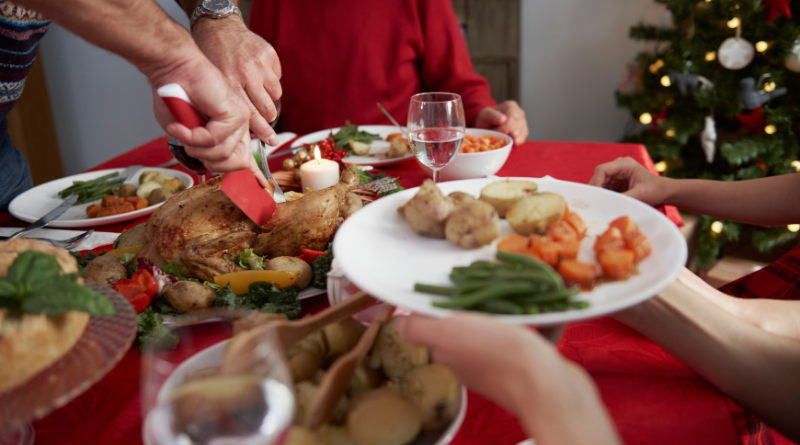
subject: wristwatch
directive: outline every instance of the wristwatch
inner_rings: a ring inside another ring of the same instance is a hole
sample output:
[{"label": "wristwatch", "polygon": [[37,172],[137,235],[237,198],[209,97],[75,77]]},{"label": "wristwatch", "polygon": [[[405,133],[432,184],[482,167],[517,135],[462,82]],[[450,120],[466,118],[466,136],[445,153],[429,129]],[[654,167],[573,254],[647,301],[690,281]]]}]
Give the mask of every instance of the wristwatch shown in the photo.
[{"label": "wristwatch", "polygon": [[194,11],[190,19],[190,30],[194,27],[196,21],[203,17],[214,19],[219,19],[227,17],[233,14],[238,14],[241,18],[242,14],[240,9],[229,0],[203,0]]}]

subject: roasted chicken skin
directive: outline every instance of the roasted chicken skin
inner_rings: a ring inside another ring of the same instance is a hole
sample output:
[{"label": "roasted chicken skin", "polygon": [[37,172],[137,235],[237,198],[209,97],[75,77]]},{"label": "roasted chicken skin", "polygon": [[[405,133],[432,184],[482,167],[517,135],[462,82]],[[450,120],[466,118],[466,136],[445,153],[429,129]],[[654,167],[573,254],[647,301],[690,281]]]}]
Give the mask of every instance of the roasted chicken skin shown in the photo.
[{"label": "roasted chicken skin", "polygon": [[236,258],[243,249],[253,248],[256,254],[271,258],[279,256],[295,256],[301,253],[300,247],[316,250],[323,250],[336,230],[340,207],[347,193],[357,185],[360,178],[356,173],[346,170],[342,175],[339,183],[331,187],[311,193],[295,201],[278,204],[275,213],[268,223],[261,228],[251,221],[221,190],[221,180],[216,178],[186,190],[172,197],[157,210],[148,220],[145,232],[145,244],[137,256],[150,259],[158,268],[172,262],[177,262],[185,276],[211,280],[214,276],[242,269],[237,264],[227,260]]}]

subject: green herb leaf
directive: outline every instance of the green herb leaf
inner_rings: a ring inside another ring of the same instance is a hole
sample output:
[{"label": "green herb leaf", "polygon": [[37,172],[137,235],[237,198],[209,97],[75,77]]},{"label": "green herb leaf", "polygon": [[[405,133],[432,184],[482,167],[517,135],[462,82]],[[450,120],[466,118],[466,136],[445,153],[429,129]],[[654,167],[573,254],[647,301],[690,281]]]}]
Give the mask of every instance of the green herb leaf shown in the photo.
[{"label": "green herb leaf", "polygon": [[55,257],[41,252],[33,251],[25,251],[18,256],[9,268],[6,279],[17,285],[19,293],[27,294],[43,286],[48,282],[59,276],[61,269],[59,264]]},{"label": "green herb leaf", "polygon": [[331,268],[333,257],[332,243],[329,243],[327,250],[327,254],[320,256],[311,263],[311,266],[313,274],[313,279],[311,286],[318,289],[327,289],[327,275]]},{"label": "green herb leaf", "polygon": [[137,321],[139,333],[140,349],[145,350],[145,349],[162,350],[175,349],[179,341],[179,337],[163,325],[163,317],[153,311],[152,307],[148,307],[146,310],[137,316]]},{"label": "green herb leaf", "polygon": [[301,311],[301,306],[298,297],[298,289],[291,287],[284,289],[278,289],[273,283],[261,282],[255,282],[250,285],[248,294],[239,296],[232,292],[229,285],[219,289],[217,292],[217,297],[214,306],[223,308],[236,309],[258,310],[263,313],[281,313],[286,314],[289,319],[294,319],[298,317]]},{"label": "green herb leaf", "polygon": [[51,279],[43,286],[38,289],[29,297],[23,301],[22,307],[25,312],[30,314],[61,315],[74,310],[89,313],[95,315],[109,316],[114,314],[114,308],[110,300],[91,289],[76,283],[76,275],[62,275],[55,279]]},{"label": "green herb leaf", "polygon": [[180,266],[178,262],[173,262],[167,264],[161,268],[162,272],[170,275],[182,281],[186,280],[182,274],[180,270]]},{"label": "green herb leaf", "polygon": [[370,133],[365,131],[359,131],[357,126],[352,124],[348,121],[346,121],[345,126],[341,128],[338,132],[333,135],[334,143],[335,147],[343,148],[349,150],[349,142],[354,141],[369,144],[373,141],[382,140],[382,139],[379,135]]},{"label": "green herb leaf", "polygon": [[18,304],[20,300],[19,294],[19,290],[17,285],[9,280],[4,278],[0,278],[0,298],[5,298],[12,299]]}]

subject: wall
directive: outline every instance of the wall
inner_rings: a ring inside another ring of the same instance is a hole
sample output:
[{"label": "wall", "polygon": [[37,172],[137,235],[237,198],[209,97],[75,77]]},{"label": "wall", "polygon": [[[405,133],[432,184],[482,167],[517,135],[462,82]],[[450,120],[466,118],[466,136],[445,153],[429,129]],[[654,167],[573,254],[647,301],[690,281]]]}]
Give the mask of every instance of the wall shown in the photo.
[{"label": "wall", "polygon": [[641,20],[657,24],[665,9],[651,0],[522,0],[521,105],[526,112],[531,133],[530,140],[616,141],[620,140],[625,125],[631,118],[626,110],[617,109],[613,93],[627,65],[644,46],[628,38],[629,27]]},{"label": "wall", "polygon": [[[156,137],[164,134],[153,116],[151,90],[147,78],[122,58],[88,43],[57,25],[53,24],[40,45],[65,174],[74,174],[92,167]],[[159,4],[173,17],[186,26],[188,21],[174,0],[158,0]]]}]

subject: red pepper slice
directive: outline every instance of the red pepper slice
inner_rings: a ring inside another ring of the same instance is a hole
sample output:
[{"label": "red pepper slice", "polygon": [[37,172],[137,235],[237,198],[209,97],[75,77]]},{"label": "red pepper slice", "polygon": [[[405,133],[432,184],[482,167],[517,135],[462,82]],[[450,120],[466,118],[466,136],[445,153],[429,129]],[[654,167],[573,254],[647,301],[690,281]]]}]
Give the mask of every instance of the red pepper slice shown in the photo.
[{"label": "red pepper slice", "polygon": [[307,249],[301,247],[302,254],[296,257],[310,264],[319,257],[328,254],[328,251],[319,251]]},{"label": "red pepper slice", "polygon": [[120,280],[113,284],[114,289],[126,298],[134,307],[139,314],[146,309],[158,289],[158,284],[150,272],[144,269],[139,269],[134,274],[131,279],[126,279]]}]

